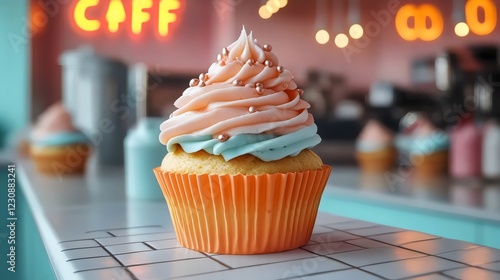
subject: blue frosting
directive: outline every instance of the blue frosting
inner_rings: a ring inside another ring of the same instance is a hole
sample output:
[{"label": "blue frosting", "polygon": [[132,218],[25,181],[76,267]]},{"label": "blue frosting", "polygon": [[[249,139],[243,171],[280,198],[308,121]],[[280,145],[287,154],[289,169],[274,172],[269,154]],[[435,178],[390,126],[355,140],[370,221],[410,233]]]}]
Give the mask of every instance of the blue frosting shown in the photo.
[{"label": "blue frosting", "polygon": [[405,136],[400,135],[396,137],[395,144],[398,150],[412,154],[430,154],[436,152],[447,150],[449,147],[450,142],[449,137],[445,132],[436,132],[426,137],[420,137],[416,138]]},{"label": "blue frosting", "polygon": [[241,134],[230,137],[227,141],[221,142],[209,135],[198,136],[188,135],[183,135],[171,138],[167,143],[167,147],[168,151],[174,151],[178,143],[186,153],[191,153],[204,150],[208,153],[215,155],[222,155],[226,161],[244,154],[250,154],[264,161],[269,161],[278,160],[287,156],[296,156],[304,149],[311,148],[320,143],[321,139],[317,133],[317,125],[313,125],[306,127],[289,134],[283,135],[261,134]]},{"label": "blue frosting", "polygon": [[36,146],[59,146],[80,143],[86,143],[90,142],[86,135],[81,132],[77,131],[75,132],[63,132],[51,135],[47,137],[33,142]]}]

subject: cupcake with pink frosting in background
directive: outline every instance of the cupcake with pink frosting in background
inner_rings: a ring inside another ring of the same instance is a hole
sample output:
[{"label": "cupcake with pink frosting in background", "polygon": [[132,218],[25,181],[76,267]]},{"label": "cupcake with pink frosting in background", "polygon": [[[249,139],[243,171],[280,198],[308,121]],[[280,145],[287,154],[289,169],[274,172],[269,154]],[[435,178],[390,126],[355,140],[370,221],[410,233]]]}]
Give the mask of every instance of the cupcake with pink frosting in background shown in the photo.
[{"label": "cupcake with pink frosting in background", "polygon": [[376,120],[370,120],[365,126],[358,137],[356,144],[356,156],[362,172],[377,173],[388,171],[393,168],[397,155],[394,145],[394,136],[392,132],[378,121]]},{"label": "cupcake with pink frosting in background", "polygon": [[408,156],[409,161],[414,169],[416,175],[429,176],[434,176],[447,173],[448,162],[449,137],[445,131],[435,127],[427,117],[417,114],[409,117],[416,119],[412,123],[405,128],[402,134],[398,135],[396,139],[396,145],[400,153]]},{"label": "cupcake with pink frosting in background", "polygon": [[86,163],[91,150],[91,146],[87,136],[73,126],[71,115],[64,107],[61,103],[55,103],[40,115],[35,125],[31,134],[31,139],[30,153],[34,161],[37,171],[41,173],[61,176],[67,174],[80,174],[84,172]]}]

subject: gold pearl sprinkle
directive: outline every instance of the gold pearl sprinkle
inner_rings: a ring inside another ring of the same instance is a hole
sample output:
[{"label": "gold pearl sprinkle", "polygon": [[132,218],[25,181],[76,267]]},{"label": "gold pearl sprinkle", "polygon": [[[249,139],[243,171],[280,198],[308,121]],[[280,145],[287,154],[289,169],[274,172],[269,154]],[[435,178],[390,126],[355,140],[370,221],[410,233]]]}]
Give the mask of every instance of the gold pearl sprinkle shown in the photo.
[{"label": "gold pearl sprinkle", "polygon": [[225,64],[227,63],[223,60],[221,60],[217,63],[221,66],[227,65]]},{"label": "gold pearl sprinkle", "polygon": [[217,57],[217,61],[219,61],[223,59],[223,56],[220,54],[218,54]]},{"label": "gold pearl sprinkle", "polygon": [[264,88],[261,86],[256,86],[256,88],[255,88],[257,93],[260,95],[262,95],[264,92]]},{"label": "gold pearl sprinkle", "polygon": [[272,67],[273,65],[272,61],[268,60],[265,60],[264,64],[268,67]]},{"label": "gold pearl sprinkle", "polygon": [[206,83],[202,81],[202,83],[201,81],[198,85],[199,87],[203,87],[206,86]]},{"label": "gold pearl sprinkle", "polygon": [[284,67],[282,66],[277,66],[277,68],[276,68],[279,73],[283,73],[284,71]]},{"label": "gold pearl sprinkle", "polygon": [[169,116],[169,118],[174,118],[172,117],[174,116],[172,112]]},{"label": "gold pearl sprinkle", "polygon": [[226,56],[229,55],[229,50],[227,48],[223,48],[222,51],[222,55]]},{"label": "gold pearl sprinkle", "polygon": [[243,83],[241,80],[237,79],[233,81],[232,84],[237,86],[241,86]]},{"label": "gold pearl sprinkle", "polygon": [[224,142],[228,140],[229,138],[230,137],[226,134],[221,134],[217,136],[217,140],[221,142]]},{"label": "gold pearl sprinkle", "polygon": [[199,83],[199,79],[194,78],[190,80],[189,85],[191,87],[197,86]]},{"label": "gold pearl sprinkle", "polygon": [[255,60],[253,59],[249,59],[248,58],[247,63],[249,66],[253,66],[255,64]]},{"label": "gold pearl sprinkle", "polygon": [[204,73],[201,73],[199,76],[199,80],[202,81],[207,81],[208,79],[208,75]]},{"label": "gold pearl sprinkle", "polygon": [[259,82],[258,81],[255,85],[255,87],[262,87],[263,89],[263,84]]},{"label": "gold pearl sprinkle", "polygon": [[272,46],[268,44],[265,44],[263,47],[264,50],[270,52],[272,50]]},{"label": "gold pearl sprinkle", "polygon": [[300,93],[298,94],[302,96],[304,93],[305,92],[301,89],[297,89],[297,92]]},{"label": "gold pearl sprinkle", "polygon": [[249,113],[253,113],[257,112],[256,108],[253,106],[252,106],[248,108]]},{"label": "gold pearl sprinkle", "polygon": [[255,88],[255,85],[248,83],[250,84],[246,84],[245,87],[251,88]]}]

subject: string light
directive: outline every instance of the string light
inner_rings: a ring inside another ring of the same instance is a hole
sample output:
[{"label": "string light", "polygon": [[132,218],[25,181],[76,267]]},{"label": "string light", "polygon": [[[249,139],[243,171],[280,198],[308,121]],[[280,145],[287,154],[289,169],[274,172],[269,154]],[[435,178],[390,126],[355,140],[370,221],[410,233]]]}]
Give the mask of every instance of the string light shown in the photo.
[{"label": "string light", "polygon": [[348,44],[349,43],[349,39],[346,34],[343,33],[339,33],[335,38],[335,45],[340,48],[345,48]]},{"label": "string light", "polygon": [[467,36],[470,30],[468,25],[464,22],[460,22],[456,24],[454,28],[455,34],[460,37],[463,37]]},{"label": "string light", "polygon": [[349,35],[354,39],[358,39],[362,37],[364,33],[364,31],[361,25],[359,24],[353,24],[349,29]]},{"label": "string light", "polygon": [[264,19],[269,19],[271,16],[279,11],[279,9],[283,8],[288,4],[288,0],[268,0],[266,3],[259,8],[259,16]]},{"label": "string light", "polygon": [[360,24],[361,20],[360,11],[360,1],[358,0],[349,0],[348,3],[348,14],[347,12],[348,23],[351,25],[349,29],[349,35],[354,39],[358,39],[362,37],[364,33],[363,27]]},{"label": "string light", "polygon": [[259,14],[261,18],[266,19],[270,18],[272,16],[272,12],[271,14],[267,9],[265,5],[264,5],[259,8]]},{"label": "string light", "polygon": [[329,41],[330,37],[329,33],[326,30],[322,29],[317,31],[315,36],[316,40],[319,44],[325,44]]},{"label": "string light", "polygon": [[325,44],[330,40],[330,36],[327,30],[326,31],[327,19],[327,0],[316,0],[316,6],[315,23],[315,27],[317,31],[315,35],[315,37],[316,41],[320,44]]}]

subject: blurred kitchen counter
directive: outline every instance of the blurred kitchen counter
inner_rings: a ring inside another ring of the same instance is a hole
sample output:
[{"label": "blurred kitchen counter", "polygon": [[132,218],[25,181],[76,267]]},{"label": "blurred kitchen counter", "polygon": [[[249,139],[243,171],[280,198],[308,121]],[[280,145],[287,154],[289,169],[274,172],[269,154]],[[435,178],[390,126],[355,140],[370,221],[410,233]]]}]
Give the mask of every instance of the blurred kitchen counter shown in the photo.
[{"label": "blurred kitchen counter", "polygon": [[320,207],[322,211],[383,224],[417,230],[450,238],[454,238],[485,245],[500,248],[500,192],[500,182],[488,181],[478,179],[456,180],[445,177],[417,177],[411,169],[401,168],[381,174],[364,174],[357,167],[334,166],[328,187],[325,191]]},{"label": "blurred kitchen counter", "polygon": [[336,140],[325,140],[323,139],[321,143],[313,148],[312,150],[318,154],[322,159],[324,163],[335,166],[352,165],[352,166],[356,165],[355,154],[354,141]]}]

